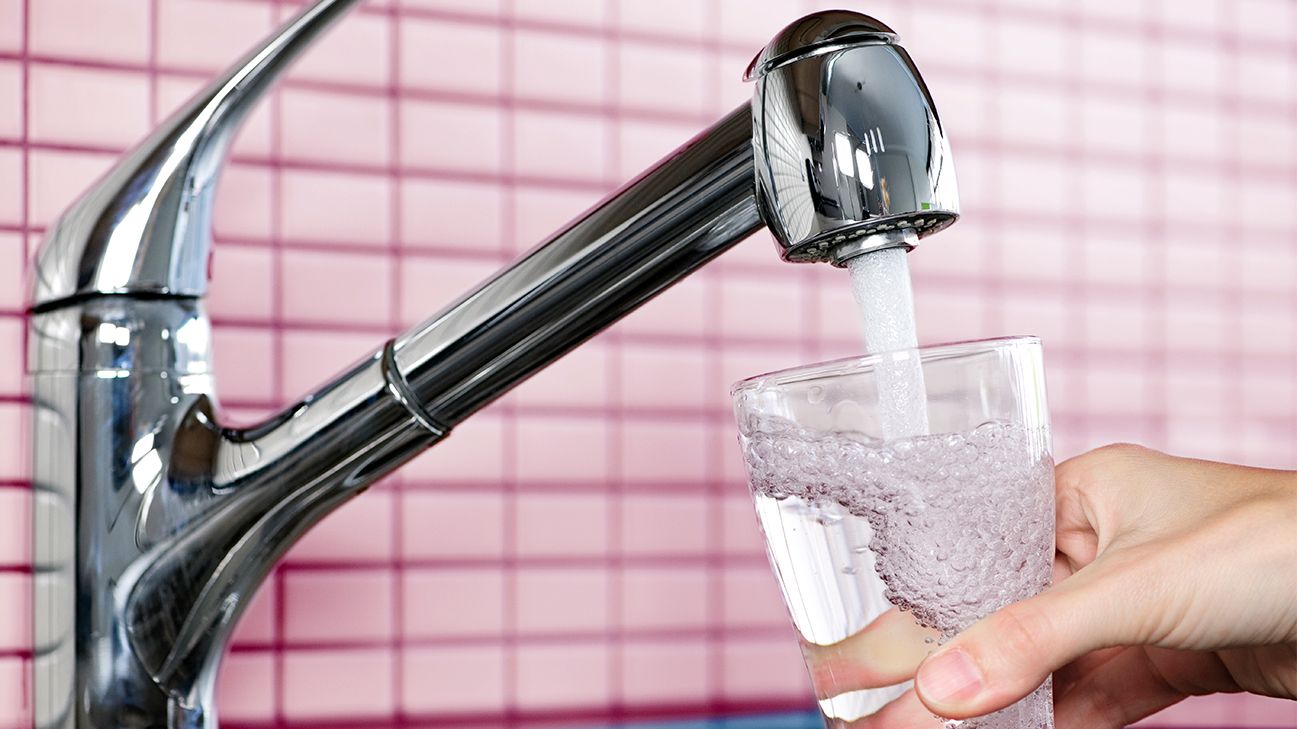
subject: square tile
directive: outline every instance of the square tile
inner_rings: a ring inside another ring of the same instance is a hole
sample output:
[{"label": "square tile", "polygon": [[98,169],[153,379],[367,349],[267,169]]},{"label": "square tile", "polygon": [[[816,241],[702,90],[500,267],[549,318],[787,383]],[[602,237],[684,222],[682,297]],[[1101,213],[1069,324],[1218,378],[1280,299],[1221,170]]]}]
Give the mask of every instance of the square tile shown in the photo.
[{"label": "square tile", "polygon": [[399,24],[400,42],[400,81],[402,88],[463,93],[490,96],[500,93],[502,76],[500,64],[503,42],[502,34],[491,26],[475,23],[459,23],[442,18],[430,19],[407,17]]},{"label": "square tile", "polygon": [[209,312],[218,322],[225,319],[265,322],[269,320],[273,312],[274,289],[273,278],[273,250],[268,246],[242,246],[217,242],[212,249],[211,278],[207,299]]},{"label": "square tile", "polygon": [[516,607],[515,624],[518,631],[525,634],[600,634],[609,628],[609,579],[607,571],[601,568],[527,568],[519,569],[516,575]]},{"label": "square tile", "polygon": [[610,396],[608,379],[611,359],[606,347],[595,341],[584,344],[556,361],[520,385],[516,392],[516,398],[520,404],[559,408],[578,407],[600,408],[609,406]]},{"label": "square tile", "polygon": [[[0,276],[0,310],[17,312],[25,307],[27,292],[24,282],[24,274],[27,267],[26,248],[19,234],[0,232]],[[0,185],[3,185],[4,152],[0,149]],[[0,209],[3,209],[4,197],[0,192]]]},{"label": "square tile", "polygon": [[590,105],[599,105],[605,102],[608,88],[609,48],[601,37],[537,30],[518,30],[512,53],[512,80],[514,92],[521,98],[538,100],[545,103],[568,102]]},{"label": "square tile", "polygon": [[289,82],[305,80],[328,84],[344,84],[361,86],[378,89],[388,86],[392,81],[391,55],[392,21],[386,14],[365,12],[362,8],[331,28],[288,72]]},{"label": "square tile", "polygon": [[521,19],[550,23],[559,23],[565,25],[600,27],[607,23],[610,5],[602,0],[566,0],[560,3],[531,0],[525,0],[514,4],[514,14]]},{"label": "square tile", "polygon": [[752,638],[729,641],[724,645],[722,656],[722,694],[726,699],[738,701],[752,700],[771,701],[810,701],[812,695],[805,667],[791,630],[785,636],[766,638]]},{"label": "square tile", "polygon": [[249,3],[227,0],[187,0],[183,2],[162,2],[157,4],[157,60],[162,66],[216,72],[222,70],[258,44],[273,27],[273,8],[269,4]]},{"label": "square tile", "polygon": [[724,604],[723,623],[729,627],[772,628],[787,626],[789,622],[788,613],[775,578],[765,565],[750,567],[729,566],[722,575],[722,585],[724,592]]},{"label": "square tile", "polygon": [[264,167],[232,162],[222,173],[216,198],[212,226],[216,238],[227,237],[268,242],[272,235],[272,209],[275,199],[271,170]]},{"label": "square tile", "polygon": [[605,166],[608,128],[607,121],[598,115],[525,110],[517,112],[515,117],[514,152],[516,170],[520,176],[533,178],[575,180],[593,183],[603,181],[607,174]]},{"label": "square tile", "polygon": [[610,660],[606,645],[528,645],[518,648],[516,664],[516,689],[519,709],[536,711],[605,705],[611,692],[609,669]]},{"label": "square tile", "polygon": [[23,128],[22,67],[18,62],[0,61],[0,139],[17,140],[22,136]]},{"label": "square tile", "polygon": [[263,647],[273,642],[278,634],[278,607],[277,586],[280,576],[278,572],[267,579],[253,595],[243,614],[239,619],[231,642],[231,646],[254,647]]},{"label": "square tile", "polygon": [[401,637],[406,640],[445,637],[499,636],[505,628],[505,575],[500,567],[485,567],[476,569],[444,568],[407,570],[403,577],[403,623]]},{"label": "square tile", "polygon": [[391,101],[384,96],[353,93],[340,93],[288,88],[281,95],[282,151],[286,159],[298,161],[350,164],[369,166],[387,166],[391,160]]},{"label": "square tile", "polygon": [[515,544],[520,554],[530,557],[553,556],[579,556],[602,558],[609,552],[608,521],[608,496],[601,494],[524,493],[516,497]]},{"label": "square tile", "polygon": [[653,3],[620,3],[617,9],[617,17],[620,28],[625,32],[663,36],[677,38],[699,38],[703,36],[706,22],[706,13],[704,5],[688,0],[664,0]]},{"label": "square tile", "polygon": [[506,246],[504,226],[505,191],[500,185],[432,179],[405,178],[400,181],[400,234],[402,244],[409,248],[453,248],[478,253],[503,251]]},{"label": "square tile", "polygon": [[541,184],[520,184],[513,189],[513,209],[514,229],[507,232],[512,244],[510,249],[517,252],[530,250],[560,231],[599,203],[599,195],[589,190],[572,190],[545,186]]},{"label": "square tile", "polygon": [[229,721],[265,722],[274,720],[276,697],[275,659],[270,652],[245,653],[238,652],[228,655],[223,659],[216,693],[221,719]]},{"label": "square tile", "polygon": [[710,575],[705,567],[671,567],[662,568],[630,567],[625,569],[621,582],[620,616],[621,626],[629,631],[642,630],[696,630],[705,627],[708,617],[708,604]]},{"label": "square tile", "polygon": [[84,60],[142,64],[148,61],[150,4],[134,0],[105,0],[89,4],[73,0],[42,0],[28,3],[30,12],[30,49],[34,54]]},{"label": "square tile", "polygon": [[504,496],[497,493],[451,493],[407,491],[402,497],[400,510],[402,546],[402,557],[407,560],[434,559],[452,559],[457,557],[502,558],[504,541]]},{"label": "square tile", "polygon": [[[22,149],[0,147],[0,224],[7,226],[17,226],[22,223],[22,197],[23,193],[22,176]],[[5,296],[5,292],[0,290],[0,296]]]},{"label": "square tile", "polygon": [[[13,403],[0,402],[0,432],[11,435],[0,440],[0,480],[13,481],[21,481],[27,478],[30,472],[30,452],[27,446],[29,435],[29,422],[30,414],[27,407]],[[15,433],[20,437],[12,437]]]},{"label": "square tile", "polygon": [[[399,103],[401,134],[400,163],[407,168],[426,170],[466,172],[478,175],[497,173],[502,169],[503,124],[500,110],[493,106],[427,101],[404,98]],[[446,144],[444,140],[456,140],[456,144]]]},{"label": "square tile", "polygon": [[470,483],[497,487],[504,478],[506,425],[500,418],[487,413],[479,413],[454,429],[449,437],[435,447],[418,456],[403,469],[403,476],[411,485],[435,486],[447,483]]},{"label": "square tile", "polygon": [[389,243],[392,237],[391,214],[393,183],[389,178],[373,174],[296,170],[283,173],[283,203],[282,218],[283,234],[286,238],[312,242],[358,244],[380,247]]},{"label": "square tile", "polygon": [[505,651],[501,646],[440,646],[432,648],[413,648],[403,651],[403,689],[401,705],[404,712],[418,716],[446,714],[495,714],[505,706]]},{"label": "square tile", "polygon": [[[224,400],[234,403],[242,401],[257,404],[268,403],[273,396],[273,369],[265,366],[249,366],[250,363],[267,363],[272,361],[274,345],[271,332],[265,329],[217,325],[213,330],[213,368]],[[4,329],[0,319],[0,333]]]},{"label": "square tile", "polygon": [[370,644],[390,641],[394,635],[393,614],[394,576],[382,570],[334,571],[289,571],[282,577],[284,586],[284,639],[290,646],[296,643],[353,643]]},{"label": "square tile", "polygon": [[602,419],[571,417],[530,416],[518,422],[516,452],[518,473],[529,481],[602,483],[607,475],[606,423]]},{"label": "square tile", "polygon": [[483,283],[501,267],[495,261],[475,259],[457,259],[419,255],[400,260],[399,272],[400,288],[399,317],[404,326],[413,326],[438,314]]},{"label": "square tile", "polygon": [[687,705],[706,702],[710,687],[708,665],[711,646],[691,641],[629,641],[622,647],[622,669],[623,697],[627,703],[634,705]]},{"label": "square tile", "polygon": [[289,650],[283,657],[283,713],[286,718],[296,721],[323,721],[343,716],[358,719],[392,718],[395,710],[394,679],[394,658],[387,649],[356,649],[352,650]]},{"label": "square tile", "polygon": [[[391,283],[394,262],[385,256],[288,250],[283,253],[284,289],[284,316],[293,321],[384,326],[391,322],[391,303],[386,296],[376,296],[374,292]],[[375,346],[381,343],[375,336]]]},{"label": "square tile", "polygon": [[26,729],[31,726],[32,712],[31,698],[29,692],[30,681],[29,677],[31,668],[28,661],[18,658],[0,657],[0,727],[7,729]]},{"label": "square tile", "polygon": [[25,0],[0,0],[0,49],[16,53],[20,51],[23,43],[23,30],[25,26],[24,14]]},{"label": "square tile", "polygon": [[31,565],[31,492],[25,488],[7,488],[0,488],[0,567],[21,567]]},{"label": "square tile", "polygon": [[305,534],[293,548],[288,561],[371,564],[390,561],[395,555],[396,546],[392,528],[398,517],[395,504],[396,498],[392,493],[377,489],[373,489],[348,502],[330,514]]},{"label": "square tile", "polygon": [[705,428],[700,422],[630,422],[623,427],[621,440],[622,456],[621,478],[629,482],[643,484],[685,484],[702,482],[706,478],[705,451]]},{"label": "square tile", "polygon": [[[115,155],[107,153],[73,152],[46,150],[30,150],[28,166],[28,189],[29,225],[46,227],[112,166],[116,159]],[[0,190],[2,190],[8,156],[17,161],[18,153],[0,148]],[[0,195],[0,220],[5,216],[5,196]]]},{"label": "square tile", "polygon": [[148,107],[148,79],[141,74],[36,64],[31,66],[31,77],[29,90],[31,131],[31,140],[51,143],[91,145],[95,147],[124,148],[142,138],[149,128]]},{"label": "square tile", "polygon": [[381,343],[380,338],[374,334],[304,330],[283,332],[283,361],[276,363],[281,369],[284,396],[295,399],[312,392],[331,379],[373,352]]},{"label": "square tile", "polygon": [[685,556],[705,554],[709,548],[707,536],[710,529],[711,508],[706,495],[692,493],[668,493],[664,494],[628,494],[619,499],[620,514],[619,543],[624,554],[641,556],[660,555],[672,555]]},{"label": "square tile", "polygon": [[32,587],[30,575],[19,573],[0,573],[0,651],[13,652],[32,650]]},{"label": "square tile", "polygon": [[619,78],[617,102],[622,108],[650,110],[656,112],[674,112],[682,114],[703,114],[708,108],[707,70],[710,59],[707,49],[701,48],[695,51],[680,49],[665,51],[662,47],[651,44],[626,41],[619,48]]}]

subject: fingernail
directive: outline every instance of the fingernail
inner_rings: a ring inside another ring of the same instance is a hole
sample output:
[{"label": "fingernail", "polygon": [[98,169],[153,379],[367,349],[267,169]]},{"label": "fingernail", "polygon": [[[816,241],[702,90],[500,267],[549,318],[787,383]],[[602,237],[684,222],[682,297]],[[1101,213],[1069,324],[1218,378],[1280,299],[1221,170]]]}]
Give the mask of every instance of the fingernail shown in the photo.
[{"label": "fingernail", "polygon": [[966,701],[975,697],[983,687],[982,675],[977,665],[969,655],[960,649],[952,649],[931,658],[921,666],[916,678],[920,692],[925,698],[942,703]]}]

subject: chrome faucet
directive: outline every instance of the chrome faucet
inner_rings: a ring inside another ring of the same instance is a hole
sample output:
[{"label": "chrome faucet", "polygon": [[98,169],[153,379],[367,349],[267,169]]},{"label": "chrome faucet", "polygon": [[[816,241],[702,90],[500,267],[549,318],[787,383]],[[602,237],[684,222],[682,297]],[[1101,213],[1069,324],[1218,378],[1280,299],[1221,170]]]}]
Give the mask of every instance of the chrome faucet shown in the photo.
[{"label": "chrome faucet", "polygon": [[209,321],[204,312],[212,203],[227,148],[240,122],[288,64],[357,0],[318,0],[214,82],[127,154],[56,221],[40,251],[31,303],[29,365],[34,381],[35,709],[39,729],[215,728],[214,681],[225,643],[250,597],[286,549],[319,519],[416,454],[447,437],[453,425],[766,224],[785,260],[837,263],[877,249],[916,245],[919,238],[953,223],[959,212],[948,142],[925,85],[891,29],[872,18],[840,10],[811,15],[787,27],[755,58],[747,72],[756,96],[568,226],[424,323],[386,343],[338,377],[259,426],[223,427],[213,388]]}]

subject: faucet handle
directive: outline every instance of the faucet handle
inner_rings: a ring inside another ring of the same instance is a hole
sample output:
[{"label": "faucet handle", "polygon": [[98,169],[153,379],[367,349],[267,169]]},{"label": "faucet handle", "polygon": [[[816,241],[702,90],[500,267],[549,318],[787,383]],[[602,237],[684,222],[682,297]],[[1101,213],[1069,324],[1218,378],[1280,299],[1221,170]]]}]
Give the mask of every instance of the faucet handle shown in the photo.
[{"label": "faucet handle", "polygon": [[124,156],[53,223],[38,256],[31,301],[32,309],[42,311],[96,295],[200,297],[206,293],[212,205],[229,144],[249,111],[284,70],[320,34],[359,0],[318,0],[210,84]]},{"label": "faucet handle", "polygon": [[917,239],[950,225],[958,216],[958,194],[949,144],[926,85],[892,29],[871,16],[835,9],[809,15],[785,28],[752,60],[744,79],[755,83],[753,114],[758,201],[764,220],[774,233],[781,257],[790,261],[824,261],[843,266],[849,258],[880,248],[913,245]]}]

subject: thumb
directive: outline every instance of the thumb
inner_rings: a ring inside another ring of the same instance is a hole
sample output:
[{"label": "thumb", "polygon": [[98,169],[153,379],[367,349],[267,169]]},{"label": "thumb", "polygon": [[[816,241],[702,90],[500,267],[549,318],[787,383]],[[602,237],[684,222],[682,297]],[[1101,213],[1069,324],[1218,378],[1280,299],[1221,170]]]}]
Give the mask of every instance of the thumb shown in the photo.
[{"label": "thumb", "polygon": [[1130,590],[1126,580],[1097,561],[1043,594],[1004,608],[979,621],[927,658],[918,669],[915,681],[916,692],[928,709],[943,717],[959,719],[985,715],[1019,701],[1040,686],[1053,671],[1089,652],[1116,645],[1140,642],[1132,633]]}]

